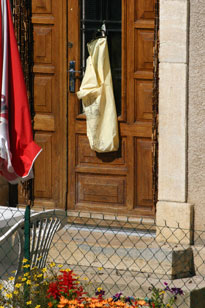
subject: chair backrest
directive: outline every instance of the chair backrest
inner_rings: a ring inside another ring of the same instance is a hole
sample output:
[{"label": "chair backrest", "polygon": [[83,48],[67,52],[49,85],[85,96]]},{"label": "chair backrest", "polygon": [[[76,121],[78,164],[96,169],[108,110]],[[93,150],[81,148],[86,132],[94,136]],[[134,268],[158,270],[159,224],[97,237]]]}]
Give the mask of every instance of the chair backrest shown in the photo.
[{"label": "chair backrest", "polygon": [[[38,268],[42,268],[45,266],[49,250],[54,236],[56,232],[62,228],[67,223],[66,216],[66,212],[62,210],[46,210],[48,211],[39,212],[31,215],[30,220],[30,267],[33,268],[34,266]],[[18,266],[15,277],[18,277],[22,270],[22,265],[24,254],[24,219],[22,219],[1,237],[0,238],[0,244],[4,242],[12,235],[17,232],[19,240]]]}]

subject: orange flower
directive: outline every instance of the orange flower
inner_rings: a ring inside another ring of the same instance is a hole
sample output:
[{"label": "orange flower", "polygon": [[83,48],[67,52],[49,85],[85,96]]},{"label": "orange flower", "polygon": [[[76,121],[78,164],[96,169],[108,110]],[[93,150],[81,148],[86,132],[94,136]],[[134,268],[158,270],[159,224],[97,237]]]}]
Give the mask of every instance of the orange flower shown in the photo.
[{"label": "orange flower", "polygon": [[85,301],[89,302],[93,300],[91,299],[93,298],[87,297],[86,296]]},{"label": "orange flower", "polygon": [[60,301],[58,305],[58,308],[64,308],[68,303],[69,305],[69,300],[62,296],[61,295]]},{"label": "orange flower", "polygon": [[91,298],[91,301],[94,303],[98,302],[99,300],[95,298]]},{"label": "orange flower", "polygon": [[94,305],[98,308],[103,306],[102,302],[99,302]]},{"label": "orange flower", "polygon": [[104,305],[105,305],[109,302],[106,300],[104,300],[101,302],[103,306]]},{"label": "orange flower", "polygon": [[118,306],[125,306],[125,302],[124,304],[123,302],[119,300],[114,303]]},{"label": "orange flower", "polygon": [[140,301],[137,301],[137,304],[142,306],[146,304],[146,301],[142,300],[138,300]]},{"label": "orange flower", "polygon": [[76,300],[67,300],[67,303],[70,305],[77,305],[78,304],[78,300],[74,299]]},{"label": "orange flower", "polygon": [[48,304],[48,307],[52,307],[53,305],[50,301]]}]

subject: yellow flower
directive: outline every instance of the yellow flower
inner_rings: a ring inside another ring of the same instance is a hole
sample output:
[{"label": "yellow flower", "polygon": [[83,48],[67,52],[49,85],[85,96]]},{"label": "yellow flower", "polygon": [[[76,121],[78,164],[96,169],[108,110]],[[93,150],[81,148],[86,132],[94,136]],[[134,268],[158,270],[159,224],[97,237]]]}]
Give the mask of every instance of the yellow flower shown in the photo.
[{"label": "yellow flower", "polygon": [[14,279],[14,277],[12,275],[10,278],[9,276],[9,281],[13,281]]},{"label": "yellow flower", "polygon": [[98,288],[97,289],[98,292],[102,291],[102,288],[100,287]]},{"label": "yellow flower", "polygon": [[28,259],[24,258],[22,262],[24,263],[28,262]]},{"label": "yellow flower", "polygon": [[26,281],[26,280],[25,276],[24,279],[23,277],[21,281],[24,281],[22,282]]},{"label": "yellow flower", "polygon": [[19,288],[23,285],[19,283],[18,283],[14,286],[17,288]]},{"label": "yellow flower", "polygon": [[19,292],[15,290],[13,293],[14,295],[18,295],[19,293]]},{"label": "yellow flower", "polygon": [[35,308],[40,308],[42,306],[40,305],[36,305]]},{"label": "yellow flower", "polygon": [[64,270],[67,272],[70,272],[72,270],[68,268]]},{"label": "yellow flower", "polygon": [[56,263],[55,262],[51,262],[49,265],[51,266],[49,267],[55,267],[56,265]]},{"label": "yellow flower", "polygon": [[9,294],[6,294],[6,296],[8,299],[12,298],[12,294],[11,293],[7,293]]},{"label": "yellow flower", "polygon": [[40,278],[44,275],[42,274],[38,274],[37,277]]},{"label": "yellow flower", "polygon": [[3,285],[1,283],[0,286],[0,290],[3,289]]},{"label": "yellow flower", "polygon": [[100,271],[104,269],[102,267],[98,267],[99,272]]},{"label": "yellow flower", "polygon": [[27,264],[22,267],[24,268],[29,268],[30,266],[31,265]]},{"label": "yellow flower", "polygon": [[27,305],[31,305],[32,303],[32,301],[27,301],[26,303]]},{"label": "yellow flower", "polygon": [[42,257],[41,255],[38,259],[37,257],[37,261],[39,261],[43,258]]},{"label": "yellow flower", "polygon": [[0,308],[4,308],[4,306],[0,306]]},{"label": "yellow flower", "polygon": [[42,271],[44,274],[47,270],[47,268],[43,268]]},{"label": "yellow flower", "polygon": [[86,277],[84,277],[83,280],[88,280],[88,278]]},{"label": "yellow flower", "polygon": [[24,274],[25,277],[29,276],[29,273],[28,272]]},{"label": "yellow flower", "polygon": [[27,280],[26,283],[27,285],[31,285],[31,280]]},{"label": "yellow flower", "polygon": [[58,267],[61,268],[64,266],[61,264],[59,264]]}]

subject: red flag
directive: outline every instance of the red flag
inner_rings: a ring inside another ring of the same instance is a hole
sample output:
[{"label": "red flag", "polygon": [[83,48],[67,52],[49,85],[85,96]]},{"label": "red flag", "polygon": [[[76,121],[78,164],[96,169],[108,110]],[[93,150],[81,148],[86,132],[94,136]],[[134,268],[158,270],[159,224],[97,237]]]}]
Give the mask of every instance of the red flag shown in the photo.
[{"label": "red flag", "polygon": [[1,86],[1,100],[0,123],[0,172],[10,183],[16,183],[23,180],[27,180],[32,177],[32,167],[35,160],[41,151],[41,148],[33,141],[33,137],[29,107],[26,88],[19,54],[13,26],[10,4],[10,0],[2,0],[1,3],[2,20],[0,17],[0,27],[2,38],[0,41],[0,76],[2,77]]}]

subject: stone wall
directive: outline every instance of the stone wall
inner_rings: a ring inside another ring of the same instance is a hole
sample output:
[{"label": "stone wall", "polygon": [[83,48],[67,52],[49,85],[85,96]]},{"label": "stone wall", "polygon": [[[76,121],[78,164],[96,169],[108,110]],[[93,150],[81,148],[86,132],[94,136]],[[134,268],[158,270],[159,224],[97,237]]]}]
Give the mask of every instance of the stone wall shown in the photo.
[{"label": "stone wall", "polygon": [[193,203],[195,211],[195,230],[200,229],[205,229],[205,0],[190,0],[190,14],[189,61],[189,93],[188,116],[188,202]]},{"label": "stone wall", "polygon": [[8,205],[8,191],[9,187],[8,186],[8,182],[6,181],[1,177],[0,178],[0,205]]}]

